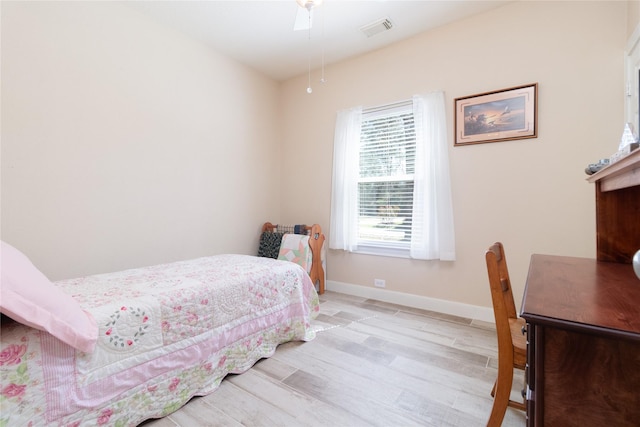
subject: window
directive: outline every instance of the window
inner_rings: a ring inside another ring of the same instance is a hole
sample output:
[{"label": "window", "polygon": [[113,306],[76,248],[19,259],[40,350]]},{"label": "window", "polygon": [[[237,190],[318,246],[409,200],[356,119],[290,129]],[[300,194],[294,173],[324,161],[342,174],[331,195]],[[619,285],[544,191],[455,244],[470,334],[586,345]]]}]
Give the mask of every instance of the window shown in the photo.
[{"label": "window", "polygon": [[329,249],[426,259],[455,260],[455,244],[448,160],[445,101],[443,92],[434,92],[425,96],[416,96],[410,101],[374,109],[355,108],[338,112],[335,130]]},{"label": "window", "polygon": [[361,250],[366,247],[370,249],[380,247],[409,250],[411,238],[416,144],[415,123],[411,101],[401,104],[363,111],[359,150],[358,205],[358,246]]}]

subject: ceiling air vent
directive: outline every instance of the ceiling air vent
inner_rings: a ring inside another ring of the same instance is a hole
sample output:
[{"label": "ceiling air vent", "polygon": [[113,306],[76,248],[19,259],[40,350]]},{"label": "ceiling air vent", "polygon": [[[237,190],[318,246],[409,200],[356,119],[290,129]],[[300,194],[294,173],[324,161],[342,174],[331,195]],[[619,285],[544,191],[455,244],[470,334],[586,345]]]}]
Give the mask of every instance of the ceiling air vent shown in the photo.
[{"label": "ceiling air vent", "polygon": [[392,22],[387,18],[383,18],[361,27],[360,29],[367,37],[371,37],[385,31],[390,30],[393,26]]}]

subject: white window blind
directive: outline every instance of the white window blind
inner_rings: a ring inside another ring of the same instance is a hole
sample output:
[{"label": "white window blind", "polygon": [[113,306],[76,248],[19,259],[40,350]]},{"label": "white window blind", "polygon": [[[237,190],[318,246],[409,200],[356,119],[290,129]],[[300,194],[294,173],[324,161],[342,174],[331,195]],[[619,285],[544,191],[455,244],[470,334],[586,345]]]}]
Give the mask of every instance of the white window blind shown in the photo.
[{"label": "white window blind", "polygon": [[358,187],[358,247],[371,246],[408,249],[411,239],[414,179],[416,151],[416,137],[414,117],[411,100],[403,103],[363,110],[360,138]]}]

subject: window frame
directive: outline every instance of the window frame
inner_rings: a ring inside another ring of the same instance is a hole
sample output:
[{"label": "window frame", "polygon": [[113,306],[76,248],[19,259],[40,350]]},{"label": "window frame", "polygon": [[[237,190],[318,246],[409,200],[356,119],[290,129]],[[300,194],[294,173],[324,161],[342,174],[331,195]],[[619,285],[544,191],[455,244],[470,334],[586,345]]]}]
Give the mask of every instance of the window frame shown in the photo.
[{"label": "window frame", "polygon": [[[353,252],[362,254],[406,258],[410,258],[410,254],[411,244],[410,240],[399,242],[365,239],[360,238],[360,214],[358,214],[358,235],[356,248]],[[414,157],[415,160],[415,146],[417,142],[415,130],[415,113],[413,107],[413,102],[411,99],[391,104],[370,108],[364,108],[362,111],[362,118],[363,128],[366,121],[410,114],[413,118],[414,127],[413,131]],[[411,181],[415,186],[415,173],[402,176],[404,177],[397,176],[382,180],[384,182]],[[359,162],[357,167],[358,175],[357,183],[359,187],[360,183],[372,181],[371,177],[365,178],[360,178],[360,165]],[[360,157],[362,153],[362,129],[360,139],[360,145],[358,149],[358,156]],[[357,210],[360,211],[360,191],[358,187],[358,197]],[[414,196],[415,187],[411,192],[411,197]],[[412,202],[412,208],[411,217],[414,215]]]}]

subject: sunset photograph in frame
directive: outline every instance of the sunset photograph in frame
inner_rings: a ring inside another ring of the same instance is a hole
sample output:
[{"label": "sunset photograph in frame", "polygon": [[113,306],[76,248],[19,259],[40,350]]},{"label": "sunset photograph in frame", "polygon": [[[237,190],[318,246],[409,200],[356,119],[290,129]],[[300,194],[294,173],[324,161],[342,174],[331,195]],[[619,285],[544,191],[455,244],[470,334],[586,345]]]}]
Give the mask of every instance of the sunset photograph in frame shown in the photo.
[{"label": "sunset photograph in frame", "polygon": [[537,83],[509,88],[455,99],[455,126],[454,146],[522,139],[537,137]]}]

